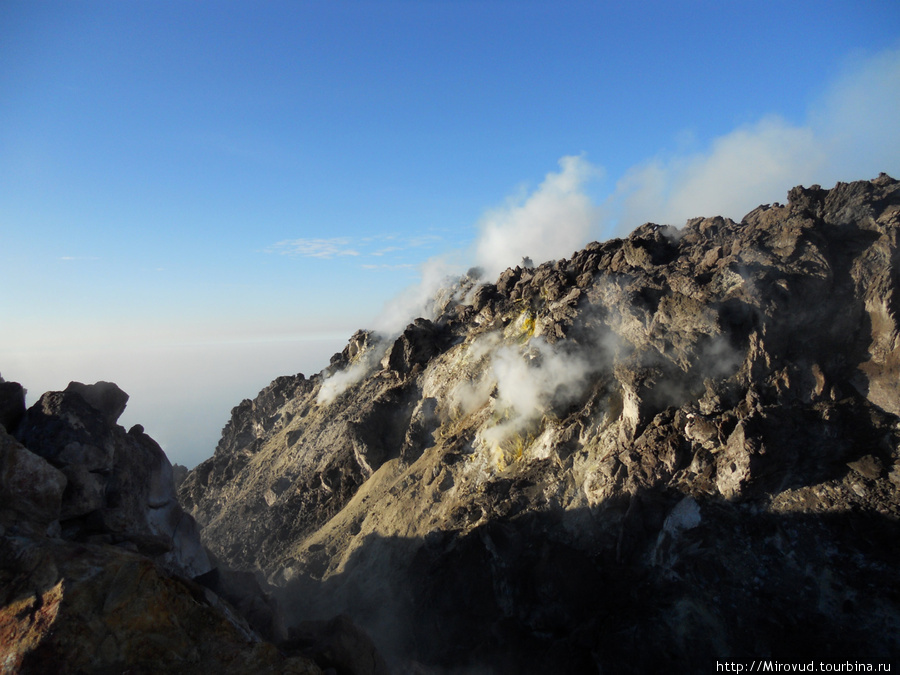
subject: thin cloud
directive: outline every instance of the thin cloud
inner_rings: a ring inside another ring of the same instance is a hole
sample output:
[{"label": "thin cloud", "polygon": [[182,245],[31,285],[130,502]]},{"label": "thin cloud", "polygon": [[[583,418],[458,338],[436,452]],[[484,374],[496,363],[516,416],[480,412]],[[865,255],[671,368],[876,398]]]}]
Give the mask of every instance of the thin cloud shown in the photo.
[{"label": "thin cloud", "polygon": [[352,248],[350,239],[345,237],[337,238],[302,238],[282,241],[275,244],[269,251],[287,255],[328,259],[341,256],[356,256],[361,255],[356,249]]},{"label": "thin cloud", "polygon": [[371,255],[379,255],[390,252],[421,248],[426,248],[444,243],[444,238],[435,234],[419,234],[411,236],[403,236],[395,234],[381,234],[368,236],[359,240],[360,246],[375,245],[385,243],[389,244],[371,253]]},{"label": "thin cloud", "polygon": [[421,248],[430,247],[444,242],[444,238],[438,235],[430,234],[424,234],[411,237],[405,239],[406,245],[410,248]]},{"label": "thin cloud", "polygon": [[[396,259],[406,251],[431,247],[443,243],[443,238],[437,235],[418,235],[407,237],[390,234],[354,238],[346,237],[324,238],[303,238],[280,241],[265,251],[269,253],[278,253],[284,255],[330,259],[344,256],[381,258],[387,256]],[[412,263],[398,262],[394,264],[361,264],[362,267],[370,269],[378,268],[395,269],[414,267]]]},{"label": "thin cloud", "polygon": [[381,269],[392,270],[415,269],[417,266],[411,263],[399,263],[397,264],[363,264],[359,266],[364,269]]},{"label": "thin cloud", "polygon": [[380,256],[397,251],[404,250],[400,247],[396,246],[390,246],[378,250],[371,253],[371,255],[376,256]]}]

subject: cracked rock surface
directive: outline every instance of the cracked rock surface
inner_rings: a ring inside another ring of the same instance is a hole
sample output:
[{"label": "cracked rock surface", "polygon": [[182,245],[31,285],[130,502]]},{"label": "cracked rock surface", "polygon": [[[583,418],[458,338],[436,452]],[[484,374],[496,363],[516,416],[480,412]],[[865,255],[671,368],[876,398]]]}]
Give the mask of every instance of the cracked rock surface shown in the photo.
[{"label": "cracked rock surface", "polygon": [[507,270],[493,281],[471,272],[437,295],[433,312],[390,339],[360,330],[320,375],[283,377],[235,408],[214,455],[187,475],[178,492],[182,505],[201,525],[204,544],[236,569],[261,572],[277,588],[291,626],[344,613],[369,633],[396,672],[439,673],[479,668],[495,673],[711,671],[717,660],[804,660],[886,662],[900,654],[900,425],[900,250],[900,183],[883,174],[872,181],[791,189],[786,204],[762,205],[737,222],[719,217],[689,220],[682,228],[645,224],[626,238],[590,244],[567,259]]}]

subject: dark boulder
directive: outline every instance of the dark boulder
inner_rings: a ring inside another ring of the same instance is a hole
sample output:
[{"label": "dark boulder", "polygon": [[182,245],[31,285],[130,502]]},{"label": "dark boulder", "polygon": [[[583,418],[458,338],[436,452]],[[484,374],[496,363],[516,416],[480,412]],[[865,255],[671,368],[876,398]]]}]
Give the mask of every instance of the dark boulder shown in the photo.
[{"label": "dark boulder", "polygon": [[76,393],[102,414],[107,423],[115,424],[125,409],[129,398],[128,394],[121,390],[116,384],[102,381],[89,385],[74,381],[69,383],[65,391]]},{"label": "dark boulder", "polygon": [[[137,425],[127,433],[115,423],[127,397],[115,385],[103,384],[44,394],[17,426],[18,441],[0,427],[0,662],[4,673],[189,673],[203,667],[237,675],[270,672],[321,674],[314,662],[300,655],[289,656],[260,637],[229,601],[188,579],[209,572],[211,567],[194,520],[177,505],[171,465],[158,445]],[[230,595],[256,621],[258,605],[244,600],[254,594]],[[246,588],[246,578],[236,582]]]},{"label": "dark boulder", "polygon": [[0,424],[10,433],[14,433],[25,412],[25,391],[21,384],[14,382],[7,382],[0,379]]},{"label": "dark boulder", "polygon": [[382,367],[403,374],[409,373],[417,365],[421,366],[442,350],[443,335],[441,330],[430,321],[426,319],[419,318],[405,329],[388,350],[382,360]]}]

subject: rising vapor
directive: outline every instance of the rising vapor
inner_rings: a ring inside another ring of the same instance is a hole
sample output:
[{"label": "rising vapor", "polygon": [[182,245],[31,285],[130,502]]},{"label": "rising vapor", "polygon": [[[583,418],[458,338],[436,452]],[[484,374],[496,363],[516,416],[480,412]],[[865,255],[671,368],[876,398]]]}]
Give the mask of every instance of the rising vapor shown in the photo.
[{"label": "rising vapor", "polygon": [[488,277],[494,277],[507,267],[516,265],[526,256],[533,258],[535,263],[565,257],[584,244],[596,230],[600,222],[600,210],[582,190],[589,179],[598,177],[603,173],[581,156],[566,156],[559,160],[560,169],[559,173],[549,173],[537,189],[524,199],[512,200],[505,206],[486,212],[479,225],[480,234],[476,247],[476,262],[486,273]]},{"label": "rising vapor", "polygon": [[680,226],[691,217],[721,215],[737,219],[760,204],[782,198],[793,185],[830,184],[864,175],[875,177],[881,172],[900,174],[900,134],[895,120],[900,106],[900,50],[888,50],[849,68],[831,84],[826,94],[811,106],[807,121],[801,125],[794,125],[773,114],[714,140],[708,150],[688,155],[659,156],[630,168],[605,204],[616,219],[615,232],[621,236],[647,221]]},{"label": "rising vapor", "polygon": [[[900,105],[900,50],[889,50],[847,69],[812,108],[805,125],[794,125],[774,114],[715,139],[707,150],[692,154],[652,158],[629,169],[602,205],[595,204],[583,188],[604,171],[581,156],[563,156],[559,161],[560,171],[548,173],[534,192],[509,198],[504,206],[487,211],[479,221],[479,235],[472,255],[484,281],[491,282],[505,269],[519,264],[527,256],[536,264],[568,256],[591,240],[613,233],[623,236],[646,221],[681,226],[691,217],[723,215],[737,219],[761,204],[783,197],[794,184],[829,184],[861,175],[875,176],[881,171],[900,175],[900,133],[894,120]],[[448,288],[458,287],[465,265],[459,252],[429,259],[421,268],[421,282],[387,303],[374,325],[376,333],[392,339],[417,317],[435,319]],[[532,364],[525,370],[509,367],[520,362],[500,355],[493,363],[493,373],[502,396],[534,391],[512,383],[522,379],[542,381],[546,368]],[[328,403],[377,365],[380,354],[353,366],[345,373],[336,373],[324,384],[321,402]],[[516,427],[529,420],[533,404],[511,398],[507,403]],[[564,373],[571,370],[553,362],[552,350],[542,356]],[[556,382],[541,382],[553,388]]]}]

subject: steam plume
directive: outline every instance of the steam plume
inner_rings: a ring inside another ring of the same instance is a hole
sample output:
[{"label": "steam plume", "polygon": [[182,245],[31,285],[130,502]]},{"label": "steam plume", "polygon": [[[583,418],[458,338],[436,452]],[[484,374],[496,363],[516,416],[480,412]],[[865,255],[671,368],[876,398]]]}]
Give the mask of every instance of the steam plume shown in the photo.
[{"label": "steam plume", "polygon": [[525,199],[512,200],[504,207],[487,212],[480,222],[481,233],[476,246],[476,261],[491,278],[507,267],[517,264],[523,257],[530,256],[537,262],[568,256],[586,242],[600,221],[600,211],[582,190],[583,185],[592,177],[599,176],[601,172],[582,157],[566,156],[559,160],[560,169],[559,173],[549,173],[536,191]]},{"label": "steam plume", "polygon": [[634,167],[619,181],[606,206],[619,217],[617,231],[622,234],[647,221],[681,226],[690,217],[721,215],[738,219],[757,206],[781,197],[796,184],[831,184],[865,175],[875,176],[882,171],[894,174],[900,173],[900,133],[896,124],[896,112],[900,107],[900,50],[888,50],[849,68],[832,83],[826,95],[813,105],[805,123],[797,126],[774,114],[715,139],[708,150],[688,155],[657,156]]}]

